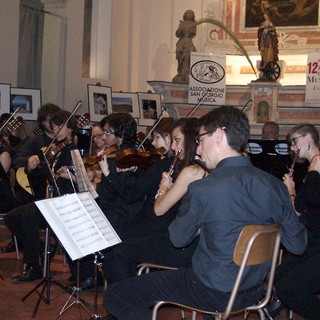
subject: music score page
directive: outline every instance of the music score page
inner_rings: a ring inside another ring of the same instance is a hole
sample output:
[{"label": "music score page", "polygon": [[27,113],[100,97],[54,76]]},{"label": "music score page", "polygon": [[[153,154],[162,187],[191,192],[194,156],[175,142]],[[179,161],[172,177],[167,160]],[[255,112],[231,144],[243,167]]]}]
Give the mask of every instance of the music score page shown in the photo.
[{"label": "music score page", "polygon": [[75,260],[104,249],[117,244],[121,242],[121,240],[89,192],[83,192],[37,201],[35,203],[62,244],[70,256],[72,260]]}]

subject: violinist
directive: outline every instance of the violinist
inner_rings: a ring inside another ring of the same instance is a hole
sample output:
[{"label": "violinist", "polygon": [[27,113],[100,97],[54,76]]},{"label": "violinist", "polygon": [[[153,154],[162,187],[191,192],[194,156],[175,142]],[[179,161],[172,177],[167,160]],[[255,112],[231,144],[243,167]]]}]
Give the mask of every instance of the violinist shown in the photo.
[{"label": "violinist", "polygon": [[[198,120],[193,118],[181,118],[175,122],[171,136],[172,141],[171,148],[176,153],[180,150],[177,163],[170,178],[167,173],[163,173],[163,177],[159,182],[157,188],[159,192],[153,191],[157,198],[151,213],[153,216],[153,225],[148,225],[150,232],[143,234],[136,232],[136,237],[124,238],[121,244],[113,247],[106,253],[106,258],[103,264],[103,271],[108,284],[116,282],[135,275],[136,271],[137,265],[143,261],[176,267],[188,266],[191,262],[191,257],[196,246],[197,241],[195,241],[189,246],[183,250],[174,248],[169,240],[168,227],[179,211],[180,201],[186,192],[188,185],[193,181],[203,178],[207,173],[199,166],[195,164],[196,147],[195,138],[198,133]],[[157,205],[161,201],[163,213],[159,214]],[[164,210],[164,204],[168,202],[167,206]],[[169,172],[169,167],[165,170]],[[123,234],[119,233],[121,238]],[[115,228],[118,231],[117,225]]]},{"label": "violinist", "polygon": [[[91,142],[92,149],[90,153],[94,158],[97,154],[97,153],[101,151],[110,146],[107,145],[106,140],[106,136],[100,124],[101,123],[96,123],[92,126],[91,137]],[[98,163],[87,167],[87,172],[89,179],[95,187],[97,181],[100,181],[101,177],[101,170]],[[83,159],[85,164],[86,164],[86,159],[90,159],[91,155]]]},{"label": "violinist", "polygon": [[[44,244],[41,244],[39,233],[39,226],[45,226],[45,220],[33,202],[16,208],[12,210],[6,215],[5,222],[8,227],[18,240],[23,246],[23,258],[26,268],[22,273],[12,277],[12,283],[16,284],[28,282],[42,278],[42,272],[39,260],[41,254],[44,250]],[[72,164],[70,151],[75,148],[73,141],[73,135],[76,125],[76,120],[72,117],[68,123],[66,123],[70,115],[70,112],[61,110],[53,114],[49,121],[53,134],[57,141],[56,145],[51,151],[45,153],[51,166],[52,173],[56,179],[56,183],[61,194],[74,193],[73,185],[69,179],[67,170]],[[29,161],[30,170],[35,170],[36,166],[40,170],[44,170],[44,164],[39,162],[39,158],[34,157],[33,161]],[[63,148],[59,148],[59,144],[63,141]],[[54,156],[48,156],[49,154]]]},{"label": "violinist", "polygon": [[[116,177],[110,182],[110,186],[122,197],[124,203],[129,204],[136,202],[143,198],[143,205],[140,211],[134,218],[129,221],[113,224],[113,226],[122,240],[132,237],[141,236],[167,229],[167,223],[166,219],[158,219],[154,214],[153,207],[158,186],[163,172],[168,170],[173,160],[173,154],[171,148],[171,136],[170,134],[175,124],[175,120],[172,118],[162,118],[152,133],[151,137],[154,148],[157,149],[163,148],[165,156],[147,169],[142,171],[141,175],[137,179],[134,185],[129,189]],[[103,173],[108,169],[107,159],[100,163]],[[134,167],[129,170],[135,170]]]},{"label": "violinist", "polygon": [[[117,178],[121,184],[123,184],[125,190],[131,190],[136,180],[140,174],[140,171],[132,172],[133,171],[122,172],[118,172],[116,168],[116,163],[114,159],[106,160],[109,172],[101,175],[101,182],[97,183],[96,188],[99,197],[96,201],[112,225],[119,221],[126,220],[132,214],[136,214],[141,209],[144,199],[140,199],[132,204],[126,204],[121,196],[110,186],[110,181]],[[127,113],[112,113],[101,120],[100,125],[103,130],[104,135],[99,137],[103,139],[104,143],[108,147],[116,145],[120,151],[128,148],[135,149],[136,141],[137,124],[133,117]],[[80,265],[80,286],[82,291],[90,289],[94,287],[94,267],[93,258],[89,256],[81,260]],[[72,287],[76,284],[77,268],[77,263],[73,262],[67,256],[71,276],[68,280],[68,286]],[[102,276],[98,275],[98,285],[102,285]]]},{"label": "violinist", "polygon": [[[130,204],[126,203],[121,195],[113,188],[113,182],[116,181],[123,186],[125,193],[129,191],[134,187],[137,180],[141,174],[141,170],[129,170],[121,172],[117,169],[117,165],[115,159],[105,159],[103,168],[101,168],[103,173],[101,177],[101,182],[97,184],[98,202],[102,210],[112,225],[134,219],[134,218],[142,208],[144,197],[142,197],[136,201]],[[137,124],[133,117],[127,113],[113,113],[102,119],[101,126],[104,131],[106,144],[109,146],[117,145],[120,152],[129,149],[136,150],[136,142]]]}]

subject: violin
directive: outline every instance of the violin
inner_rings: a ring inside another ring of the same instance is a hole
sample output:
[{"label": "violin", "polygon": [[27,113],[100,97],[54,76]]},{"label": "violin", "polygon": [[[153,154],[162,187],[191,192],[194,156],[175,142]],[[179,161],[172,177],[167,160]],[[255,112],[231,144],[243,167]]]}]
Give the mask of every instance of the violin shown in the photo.
[{"label": "violin", "polygon": [[85,168],[91,168],[91,169],[96,165],[97,165],[99,161],[103,160],[103,156],[106,155],[108,159],[109,158],[115,158],[116,154],[119,150],[118,146],[117,145],[113,145],[104,149],[104,155],[91,155],[83,157],[83,161]]},{"label": "violin", "polygon": [[147,151],[141,151],[134,149],[128,148],[130,149],[125,149],[117,153],[115,158],[117,165],[117,167],[122,169],[131,167],[136,166],[141,169],[145,170],[162,158],[166,153],[166,149],[162,147],[160,148]]},{"label": "violin", "polygon": [[50,160],[54,158],[59,152],[69,144],[70,144],[70,142],[68,138],[66,138],[62,140],[55,145],[52,145],[49,149],[44,152],[46,153],[44,153],[47,159]]},{"label": "violin", "polygon": [[[145,170],[164,156],[166,152],[165,148],[161,148],[155,149],[148,151],[141,151],[132,148],[128,148],[123,150],[119,150],[117,145],[112,145],[114,146],[109,147],[104,150],[104,154],[109,158],[114,158],[116,162],[116,166],[122,169],[129,168],[135,166],[139,167],[141,169]],[[100,161],[103,159],[103,155],[91,155],[83,158],[84,166],[87,168],[91,168],[95,166]]]}]

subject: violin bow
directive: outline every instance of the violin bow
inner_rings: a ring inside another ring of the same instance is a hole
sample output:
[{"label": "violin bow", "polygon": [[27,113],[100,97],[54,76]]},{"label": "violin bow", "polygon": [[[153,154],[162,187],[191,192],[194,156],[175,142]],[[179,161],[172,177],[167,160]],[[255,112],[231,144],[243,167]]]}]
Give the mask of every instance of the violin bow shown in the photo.
[{"label": "violin bow", "polygon": [[155,123],[149,131],[148,133],[142,141],[137,148],[139,151],[143,145],[148,138],[155,129],[163,117],[163,113],[167,110],[164,108],[162,108],[161,112],[156,122]]},{"label": "violin bow", "polygon": [[69,122],[71,118],[82,104],[82,103],[81,99],[76,105],[70,114],[70,115],[65,122],[60,128],[57,133],[54,137],[49,145],[45,150],[43,153],[46,154],[47,151],[50,150],[51,147],[56,140],[58,135],[64,126]]},{"label": "violin bow", "polygon": [[16,109],[6,121],[1,127],[0,130],[0,132],[4,129],[14,116],[18,111],[19,111],[20,107],[17,107]]},{"label": "violin bow", "polygon": [[186,117],[187,118],[188,118],[193,114],[203,101],[204,99],[211,90],[212,89],[208,88],[207,89],[206,91],[198,102],[188,114]]}]

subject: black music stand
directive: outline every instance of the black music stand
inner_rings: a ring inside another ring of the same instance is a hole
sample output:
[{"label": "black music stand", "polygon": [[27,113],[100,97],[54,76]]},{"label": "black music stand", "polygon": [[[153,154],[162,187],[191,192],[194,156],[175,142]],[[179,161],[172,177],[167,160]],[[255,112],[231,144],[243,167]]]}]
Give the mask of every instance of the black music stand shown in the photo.
[{"label": "black music stand", "polygon": [[[80,259],[78,259],[77,262],[77,268],[76,285],[77,286],[73,287],[72,291],[69,297],[61,310],[59,314],[55,319],[57,319],[63,314],[71,308],[71,307],[76,306],[82,307],[88,314],[91,314],[88,308],[87,307],[87,303],[84,302],[80,297],[81,290],[80,285]],[[70,304],[71,299],[75,296],[76,299]]]},{"label": "black music stand", "polygon": [[[91,254],[96,254],[95,261],[97,263],[97,252],[106,248],[117,244],[121,242],[119,237],[89,192],[76,193],[50,199],[43,200],[35,202],[50,226],[68,253],[72,260],[77,261],[77,274],[76,285],[73,289],[71,294],[64,305],[56,319],[72,307],[77,306],[81,307],[90,314],[86,304],[80,298],[81,289],[79,285],[80,280],[79,269],[80,259]],[[99,319],[100,317],[96,312],[96,299],[95,302],[95,309],[91,319]],[[97,289],[97,278],[98,272],[96,263],[95,276],[95,288]],[[75,300],[70,305],[70,300],[75,296]],[[97,296],[97,291],[95,291],[95,300]]]},{"label": "black music stand", "polygon": [[[45,245],[44,266],[44,276],[42,280],[30,291],[21,299],[22,302],[26,300],[30,296],[34,293],[37,293],[39,296],[32,314],[32,318],[35,318],[37,311],[41,301],[42,301],[49,306],[50,302],[57,298],[60,294],[51,300],[51,282],[64,290],[63,291],[68,293],[67,288],[60,283],[51,276],[50,267],[51,258],[50,257],[51,252],[50,251],[50,245],[51,231],[49,226],[47,226],[46,229]],[[49,193],[52,194],[51,186],[49,189]],[[38,290],[42,286],[41,290],[39,292]]]}]

